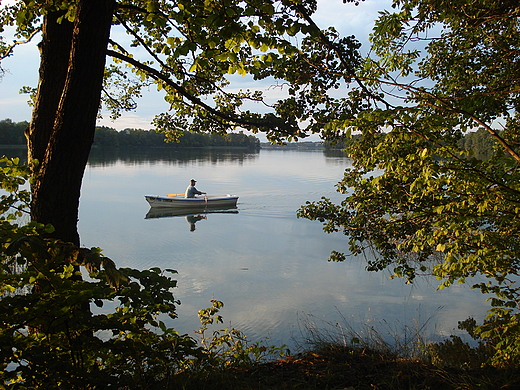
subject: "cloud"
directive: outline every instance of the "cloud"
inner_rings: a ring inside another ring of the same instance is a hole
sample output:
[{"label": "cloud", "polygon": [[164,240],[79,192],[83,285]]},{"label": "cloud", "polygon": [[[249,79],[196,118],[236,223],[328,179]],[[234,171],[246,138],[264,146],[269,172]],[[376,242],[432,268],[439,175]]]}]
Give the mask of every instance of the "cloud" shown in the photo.
[{"label": "cloud", "polygon": [[368,37],[373,27],[379,11],[391,8],[392,1],[386,0],[371,0],[361,1],[358,6],[352,3],[345,3],[341,0],[318,0],[318,9],[314,19],[320,28],[325,28],[329,26],[333,26],[344,36],[354,35],[364,46],[368,45]]},{"label": "cloud", "polygon": [[[154,115],[149,115],[147,112],[147,115],[141,115],[136,112],[126,112],[119,118],[115,121],[111,120],[108,115],[104,115],[103,118],[97,121],[97,126],[104,126],[117,129],[115,130],[123,130],[129,128],[139,129],[143,129],[147,130],[153,128],[151,122]],[[158,113],[159,111],[155,112]]]}]

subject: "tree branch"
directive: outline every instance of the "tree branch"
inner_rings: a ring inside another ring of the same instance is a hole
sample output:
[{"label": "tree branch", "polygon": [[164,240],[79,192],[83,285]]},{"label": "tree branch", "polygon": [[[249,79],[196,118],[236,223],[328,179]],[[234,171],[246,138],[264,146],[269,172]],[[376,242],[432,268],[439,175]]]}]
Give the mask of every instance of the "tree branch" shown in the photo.
[{"label": "tree branch", "polygon": [[29,43],[41,30],[41,28],[37,28],[36,30],[32,32],[30,36],[26,39],[21,41],[14,41],[13,44],[9,45],[6,50],[2,54],[0,57],[0,61],[1,61],[10,56],[12,53],[15,47],[22,44]]},{"label": "tree branch", "polygon": [[294,131],[299,131],[299,128],[295,128],[286,123],[282,118],[278,118],[273,115],[272,120],[268,119],[254,121],[224,113],[218,110],[204,102],[199,98],[189,93],[184,87],[177,83],[161,72],[130,57],[118,52],[111,50],[107,50],[108,55],[128,63],[133,66],[143,71],[155,80],[160,80],[170,87],[177,91],[182,96],[192,103],[204,109],[214,116],[222,120],[221,123],[228,122],[247,127],[253,127],[265,132],[273,131],[287,135],[294,135]]}]

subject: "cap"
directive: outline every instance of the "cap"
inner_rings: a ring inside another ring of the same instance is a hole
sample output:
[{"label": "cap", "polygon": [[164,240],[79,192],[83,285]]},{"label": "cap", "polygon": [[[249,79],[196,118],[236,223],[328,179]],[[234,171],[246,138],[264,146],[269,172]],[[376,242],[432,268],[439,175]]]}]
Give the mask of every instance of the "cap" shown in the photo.
[{"label": "cap", "polygon": [[196,180],[195,179],[191,179],[191,182],[196,182]]}]

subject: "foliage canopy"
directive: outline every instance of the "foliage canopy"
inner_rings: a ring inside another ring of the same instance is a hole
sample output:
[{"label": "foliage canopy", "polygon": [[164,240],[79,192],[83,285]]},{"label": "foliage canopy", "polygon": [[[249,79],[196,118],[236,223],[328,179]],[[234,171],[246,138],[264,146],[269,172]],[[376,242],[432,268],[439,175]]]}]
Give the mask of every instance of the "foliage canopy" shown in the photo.
[{"label": "foliage canopy", "polygon": [[[263,130],[272,141],[293,140],[322,131],[322,125],[335,117],[330,105],[334,100],[328,97],[327,91],[332,88],[338,88],[346,73],[338,72],[338,77],[331,77],[333,70],[342,68],[355,69],[360,59],[356,49],[360,46],[353,37],[340,38],[333,28],[322,32],[309,17],[316,9],[316,1],[267,1],[259,0],[235,1],[221,0],[209,2],[200,0],[178,2],[141,0],[114,2],[113,29],[119,33],[111,35],[107,55],[113,59],[105,68],[103,101],[114,117],[118,117],[122,111],[135,108],[135,100],[143,89],[151,85],[163,92],[171,111],[157,115],[154,124],[174,137],[182,130],[224,132],[234,128],[247,128],[255,132]],[[17,44],[33,39],[41,29],[44,17],[58,12],[58,23],[75,20],[80,1],[17,2],[3,9],[0,15],[0,25],[16,27],[18,41],[14,44],[2,43],[0,59],[12,55]],[[284,80],[278,87],[286,97],[276,101],[266,99],[261,89],[234,91],[226,88],[229,84],[229,76],[248,76],[254,80]],[[358,101],[342,99],[342,115],[351,110],[355,112]],[[341,65],[333,59],[332,53],[339,50],[344,54]],[[326,75],[320,72],[325,66],[332,72]],[[304,127],[302,121],[308,121]]]},{"label": "foliage canopy", "polygon": [[[347,170],[337,189],[347,196],[339,206],[326,199],[302,206],[299,216],[322,221],[326,232],[342,232],[348,236],[351,253],[358,253],[370,246],[375,248],[378,257],[367,265],[369,270],[390,269],[393,275],[412,281],[418,273],[431,273],[439,279],[441,288],[478,276],[485,281],[472,283],[474,287],[492,295],[492,308],[484,324],[477,326],[473,319],[460,324],[473,335],[491,342],[496,348],[496,361],[517,363],[520,356],[519,310],[519,291],[516,285],[520,269],[520,210],[519,105],[520,55],[519,10],[516,1],[394,1],[395,12],[381,12],[371,36],[373,55],[366,58],[356,76],[364,82],[374,103],[349,121],[328,123],[361,134],[351,142],[348,150],[353,160],[353,168]],[[490,160],[477,160],[459,145],[464,133],[478,128],[484,129],[493,139],[496,152]],[[343,260],[345,254],[334,251],[330,260]]]}]

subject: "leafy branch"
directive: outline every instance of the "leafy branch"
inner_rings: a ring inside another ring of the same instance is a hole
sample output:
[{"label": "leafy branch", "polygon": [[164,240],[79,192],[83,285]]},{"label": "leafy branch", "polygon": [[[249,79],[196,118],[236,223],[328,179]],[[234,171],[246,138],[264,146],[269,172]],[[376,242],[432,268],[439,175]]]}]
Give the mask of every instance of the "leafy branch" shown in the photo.
[{"label": "leafy branch", "polygon": [[265,132],[274,131],[282,134],[291,135],[300,129],[296,129],[282,119],[270,114],[268,119],[249,120],[240,116],[231,115],[218,110],[212,107],[197,97],[190,93],[182,86],[176,82],[170,79],[167,75],[160,71],[138,61],[133,58],[118,52],[108,49],[107,54],[113,57],[126,62],[138,69],[144,72],[157,81],[161,81],[179,93],[183,97],[193,104],[202,108],[212,115],[214,118],[218,118],[221,122],[227,126],[234,126],[238,125],[253,128],[260,129]]}]

